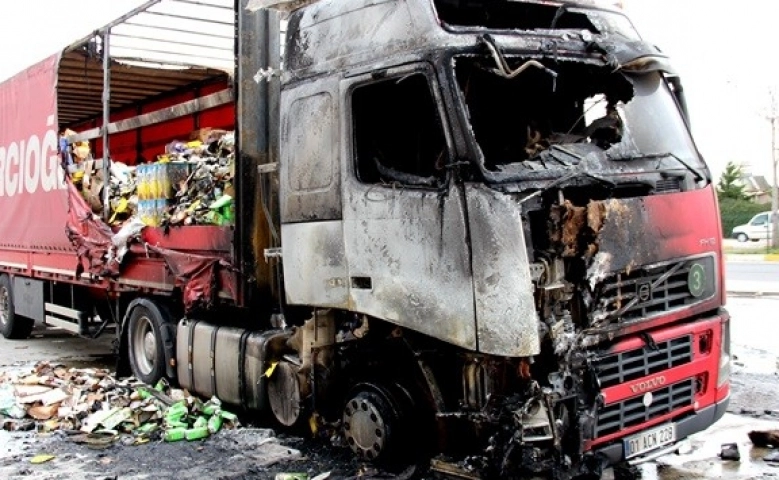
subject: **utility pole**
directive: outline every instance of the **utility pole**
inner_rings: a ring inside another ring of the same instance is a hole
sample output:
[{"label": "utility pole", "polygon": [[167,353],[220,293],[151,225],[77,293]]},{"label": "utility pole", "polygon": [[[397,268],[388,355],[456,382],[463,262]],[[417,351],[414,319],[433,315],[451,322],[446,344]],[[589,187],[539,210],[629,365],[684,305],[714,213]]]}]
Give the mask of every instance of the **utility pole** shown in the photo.
[{"label": "utility pole", "polygon": [[779,189],[777,185],[777,164],[776,126],[779,113],[777,107],[776,98],[774,89],[771,89],[771,110],[769,118],[771,123],[772,173],[772,186],[771,219],[771,223],[770,244],[772,248],[779,248]]}]

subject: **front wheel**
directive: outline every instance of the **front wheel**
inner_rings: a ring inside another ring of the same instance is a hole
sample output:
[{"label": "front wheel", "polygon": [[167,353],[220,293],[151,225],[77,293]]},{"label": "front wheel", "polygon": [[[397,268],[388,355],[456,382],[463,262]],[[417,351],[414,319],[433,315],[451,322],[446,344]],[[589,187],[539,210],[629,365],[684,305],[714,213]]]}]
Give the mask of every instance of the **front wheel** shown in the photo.
[{"label": "front wheel", "polygon": [[34,324],[33,320],[15,314],[13,291],[11,287],[11,279],[6,275],[0,275],[0,332],[6,339],[24,339],[28,338],[32,331]]},{"label": "front wheel", "polygon": [[742,243],[747,241],[748,240],[748,236],[744,233],[739,233],[736,237],[737,241],[742,242]]},{"label": "front wheel", "polygon": [[130,365],[134,376],[145,383],[153,385],[166,375],[166,358],[164,340],[162,332],[168,322],[167,318],[162,311],[154,306],[139,305],[134,307],[128,321],[128,345]]},{"label": "front wheel", "polygon": [[408,462],[412,457],[415,449],[412,445],[414,439],[411,434],[413,405],[403,390],[386,386],[364,383],[356,386],[347,400],[342,413],[342,422],[345,439],[355,454],[364,460],[387,465]]}]

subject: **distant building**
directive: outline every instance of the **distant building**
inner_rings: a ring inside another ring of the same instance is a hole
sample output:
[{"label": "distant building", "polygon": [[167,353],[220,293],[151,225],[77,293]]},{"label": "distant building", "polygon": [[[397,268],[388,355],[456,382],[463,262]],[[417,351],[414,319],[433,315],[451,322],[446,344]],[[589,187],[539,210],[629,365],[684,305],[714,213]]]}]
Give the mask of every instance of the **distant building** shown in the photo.
[{"label": "distant building", "polygon": [[771,204],[771,186],[764,176],[758,175],[745,174],[741,179],[741,181],[744,186],[744,194],[754,202],[760,204]]}]

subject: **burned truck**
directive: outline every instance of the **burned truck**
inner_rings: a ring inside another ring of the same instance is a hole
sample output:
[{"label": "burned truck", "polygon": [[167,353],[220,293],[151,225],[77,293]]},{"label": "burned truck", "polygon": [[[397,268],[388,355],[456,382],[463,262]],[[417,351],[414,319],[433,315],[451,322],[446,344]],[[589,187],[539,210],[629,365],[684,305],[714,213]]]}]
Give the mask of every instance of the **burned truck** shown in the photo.
[{"label": "burned truck", "polygon": [[[4,246],[0,254],[3,334],[23,337],[33,319],[46,323],[59,311],[83,334],[114,320],[122,359],[130,372],[150,384],[164,376],[193,391],[267,413],[280,425],[335,428],[357,456],[384,464],[429,458],[432,471],[464,478],[514,478],[548,472],[558,478],[597,475],[605,465],[642,462],[676,450],[680,440],[713,424],[724,414],[729,396],[729,318],[724,305],[720,222],[710,173],[691,137],[682,84],[665,55],[642,39],[623,13],[586,2],[483,0],[328,0],[304,6],[265,1],[287,10],[282,62],[278,59],[280,13],[236,2],[235,75],[208,78],[123,103],[103,94],[103,106],[93,111],[92,136],[83,129],[87,119],[61,95],[51,100],[77,133],[71,141],[94,140],[105,165],[137,162],[107,148],[128,132],[143,151],[151,124],[157,131],[156,141],[186,135],[208,111],[235,132],[235,224],[226,226],[167,225],[146,227],[128,243],[120,262],[110,255],[118,229],[84,206],[67,185],[50,189],[66,200],[62,216],[71,245],[56,252],[63,260],[79,258],[81,269],[41,268],[35,263],[49,259],[39,246]],[[98,31],[98,37],[68,50],[57,61],[77,58],[98,72],[93,56],[128,79],[145,72],[145,81],[175,76],[147,62],[126,70],[108,48],[120,22]],[[164,16],[155,0],[120,20],[139,24],[145,15]],[[11,166],[11,147],[4,143],[0,163],[7,180]],[[219,102],[201,100],[221,86],[229,93]],[[105,73],[103,93],[119,85]],[[182,91],[192,95],[184,107],[174,101]]]}]

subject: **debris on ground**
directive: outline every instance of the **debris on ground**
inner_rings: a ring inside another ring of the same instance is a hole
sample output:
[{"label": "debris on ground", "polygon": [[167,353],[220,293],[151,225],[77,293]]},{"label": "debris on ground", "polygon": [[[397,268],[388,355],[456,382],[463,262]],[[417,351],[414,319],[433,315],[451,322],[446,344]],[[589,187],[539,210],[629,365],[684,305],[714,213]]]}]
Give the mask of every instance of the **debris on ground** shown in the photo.
[{"label": "debris on ground", "polygon": [[37,455],[30,459],[30,463],[35,464],[39,464],[47,462],[55,458],[55,455],[42,454],[41,455]]},{"label": "debris on ground", "polygon": [[306,472],[298,473],[300,472],[288,473],[279,473],[275,475],[274,480],[309,480],[309,476]]},{"label": "debris on ground", "polygon": [[721,446],[721,451],[720,456],[722,460],[729,460],[740,461],[740,454],[737,443],[726,443]]},{"label": "debris on ground", "polygon": [[66,431],[73,442],[84,443],[93,448],[102,448],[114,443],[123,435],[130,435],[129,444],[137,445],[160,439],[170,442],[185,440],[191,441],[204,439],[224,428],[233,428],[239,426],[238,416],[222,408],[221,402],[215,397],[205,402],[183,390],[172,388],[163,379],[154,387],[150,387],[133,378],[118,380],[106,369],[77,369],[41,362],[28,374],[0,377],[0,413],[3,417],[3,429],[17,431],[34,429],[39,432]]},{"label": "debris on ground", "polygon": [[748,435],[753,444],[758,447],[772,447],[779,448],[779,430],[769,430],[765,431],[750,431]]}]

